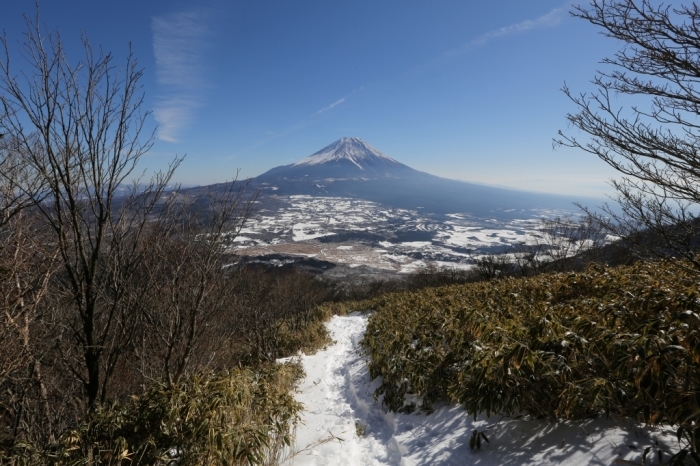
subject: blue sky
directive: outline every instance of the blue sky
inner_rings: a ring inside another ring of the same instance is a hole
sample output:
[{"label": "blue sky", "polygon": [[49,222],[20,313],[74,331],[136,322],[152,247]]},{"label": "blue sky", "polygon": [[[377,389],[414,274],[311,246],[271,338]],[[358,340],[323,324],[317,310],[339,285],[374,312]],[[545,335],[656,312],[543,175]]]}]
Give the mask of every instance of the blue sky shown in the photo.
[{"label": "blue sky", "polygon": [[[163,167],[176,155],[188,155],[175,178],[186,184],[207,184],[231,179],[239,167],[243,176],[255,176],[273,167],[294,162],[345,136],[358,136],[387,155],[417,169],[452,178],[531,190],[597,196],[611,190],[604,182],[616,174],[593,156],[569,149],[552,149],[551,141],[558,129],[566,129],[565,113],[576,110],[559,89],[565,82],[576,91],[591,91],[590,81],[602,58],[611,55],[620,45],[601,36],[593,26],[569,16],[570,3],[556,0],[420,0],[280,0],[240,1],[124,0],[117,2],[65,0],[40,3],[42,22],[51,30],[58,28],[72,58],[80,59],[79,38],[84,30],[93,44],[113,53],[121,62],[130,41],[145,74],[143,80],[147,107],[153,111],[150,124],[158,125],[159,139],[143,162],[150,169]],[[34,0],[3,2],[0,26],[13,44],[20,40],[24,29],[23,14],[34,14]]]}]

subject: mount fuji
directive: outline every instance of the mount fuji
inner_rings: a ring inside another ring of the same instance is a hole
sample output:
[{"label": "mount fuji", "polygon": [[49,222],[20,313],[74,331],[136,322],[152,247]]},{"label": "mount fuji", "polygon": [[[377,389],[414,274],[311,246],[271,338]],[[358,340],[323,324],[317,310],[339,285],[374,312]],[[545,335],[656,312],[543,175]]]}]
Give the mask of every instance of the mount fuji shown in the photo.
[{"label": "mount fuji", "polygon": [[403,165],[393,159],[383,154],[358,138],[346,137],[339,140],[326,147],[306,158],[294,164],[296,166],[327,164],[331,163],[342,164],[352,163],[362,171],[369,167],[383,166],[393,168]]},{"label": "mount fuji", "polygon": [[313,154],[293,164],[274,168],[259,176],[258,180],[268,179],[283,180],[306,180],[311,179],[318,181],[354,179],[359,180],[367,180],[372,178],[395,177],[400,174],[406,174],[413,170],[409,167],[383,154],[359,138],[353,137],[344,137]]},{"label": "mount fuji", "polygon": [[353,137],[344,137],[313,154],[292,164],[276,167],[251,180],[251,187],[260,190],[262,195],[269,194],[280,196],[291,195],[303,195],[362,199],[394,207],[438,214],[463,213],[482,218],[521,218],[536,215],[543,210],[575,210],[574,202],[586,203],[595,201],[564,196],[501,188],[443,178],[413,169],[382,153],[359,138]]}]

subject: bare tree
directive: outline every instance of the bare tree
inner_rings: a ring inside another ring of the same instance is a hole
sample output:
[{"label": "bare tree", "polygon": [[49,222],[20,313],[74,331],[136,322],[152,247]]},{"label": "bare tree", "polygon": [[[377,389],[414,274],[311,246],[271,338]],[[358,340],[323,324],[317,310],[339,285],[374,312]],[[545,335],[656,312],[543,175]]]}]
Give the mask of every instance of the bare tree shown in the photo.
[{"label": "bare tree", "polygon": [[475,255],[470,258],[474,265],[472,269],[473,273],[482,280],[489,280],[498,278],[502,278],[510,274],[510,272],[513,266],[513,257],[507,252],[500,253],[491,253],[480,255]]},{"label": "bare tree", "polygon": [[[622,41],[622,49],[612,57],[603,60],[606,71],[599,71],[592,81],[598,90],[590,94],[574,94],[566,85],[563,90],[578,108],[578,112],[567,115],[568,122],[591,137],[584,140],[560,131],[554,144],[580,148],[596,156],[618,171],[623,177],[613,182],[621,212],[606,206],[604,215],[593,216],[614,234],[623,237],[645,253],[658,256],[681,255],[700,268],[700,262],[696,256],[699,221],[697,208],[700,201],[700,88],[700,8],[696,5],[675,7],[646,0],[593,0],[588,8],[574,7],[572,14],[602,28],[604,36]],[[621,100],[631,105],[618,104]]]},{"label": "bare tree", "polygon": [[225,266],[226,257],[223,253],[227,243],[231,243],[239,233],[250,214],[255,196],[245,196],[245,183],[240,187],[233,181],[222,190],[209,192],[206,201],[193,207],[186,202],[173,203],[163,214],[157,228],[153,229],[146,239],[150,251],[143,265],[142,282],[134,287],[144,288],[145,304],[140,346],[135,349],[141,364],[141,372],[147,378],[163,378],[173,385],[190,372],[207,368],[237,329],[225,324],[233,312],[233,291]]},{"label": "bare tree", "polygon": [[21,161],[19,140],[13,136],[0,133],[0,229],[34,200],[41,199],[44,192],[43,179]]},{"label": "bare tree", "polygon": [[306,272],[292,269],[263,269],[255,267],[246,267],[241,272],[234,275],[229,282],[235,289],[235,320],[239,330],[233,343],[242,351],[241,358],[256,361],[271,361],[297,350],[292,348],[298,343],[302,346],[311,341],[293,343],[294,336],[307,339],[311,336],[303,332],[318,318],[315,314],[317,305],[331,300],[338,296],[338,289]]},{"label": "bare tree", "polygon": [[[19,174],[4,195],[3,203],[11,207],[29,203],[49,235],[47,240],[55,245],[61,268],[54,276],[58,310],[65,333],[59,347],[65,367],[83,384],[86,404],[90,408],[107,397],[108,382],[133,335],[140,304],[128,291],[128,286],[145,254],[142,240],[148,221],[180,160],[176,159],[165,173],[157,173],[145,188],[131,181],[139,161],[152,145],[153,134],[144,133],[144,121],[149,112],[142,111],[143,99],[139,84],[142,72],[130,52],[122,69],[115,67],[113,55],[95,52],[83,36],[84,58],[77,65],[69,62],[58,33],[42,34],[38,16],[35,20],[27,20],[27,33],[20,52],[26,61],[23,71],[15,70],[7,37],[0,39],[4,56],[0,64],[0,133],[11,135],[13,143],[6,146],[2,162]],[[124,185],[131,187],[117,207],[117,198]]]},{"label": "bare tree", "polygon": [[585,259],[585,262],[600,260],[600,255],[602,248],[608,242],[608,233],[597,220],[588,216],[579,219],[565,218],[543,219],[538,229],[539,235],[537,255],[533,259],[541,264],[535,268],[561,271],[573,268],[570,260],[579,259]]},{"label": "bare tree", "polygon": [[[50,279],[56,267],[56,249],[45,242],[46,238],[31,213],[24,211],[33,202],[29,193],[40,199],[41,191],[40,181],[21,161],[17,154],[17,139],[0,133],[0,392],[4,394],[0,402],[0,425],[3,431],[0,438],[7,436],[13,438],[39,420],[34,416],[38,413],[45,422],[54,417],[43,369],[47,335],[40,323],[45,317],[45,299],[48,293]],[[53,430],[49,427],[42,431],[45,440],[53,438]]]},{"label": "bare tree", "polygon": [[512,265],[515,272],[516,276],[526,276],[535,275],[545,270],[546,266],[549,262],[549,257],[546,252],[546,247],[542,238],[538,238],[538,240],[535,244],[531,244],[524,242],[520,242],[512,247],[511,255],[512,257]]},{"label": "bare tree", "polygon": [[528,241],[516,244],[504,251],[496,254],[474,255],[470,258],[474,265],[471,272],[476,278],[487,280],[507,276],[526,276],[535,275],[547,271],[557,271],[576,270],[588,263],[603,261],[604,246],[610,242],[609,234],[597,219],[590,216],[584,216],[580,218],[563,218],[541,219],[538,226]]}]

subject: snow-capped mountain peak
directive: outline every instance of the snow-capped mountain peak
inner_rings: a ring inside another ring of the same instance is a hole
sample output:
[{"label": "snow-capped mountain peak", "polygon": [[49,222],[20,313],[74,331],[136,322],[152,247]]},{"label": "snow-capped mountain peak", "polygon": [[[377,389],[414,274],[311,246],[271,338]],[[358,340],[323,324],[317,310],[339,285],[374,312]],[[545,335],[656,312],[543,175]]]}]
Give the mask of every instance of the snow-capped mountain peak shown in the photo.
[{"label": "snow-capped mountain peak", "polygon": [[295,163],[294,166],[307,165],[317,165],[331,162],[348,161],[356,165],[359,169],[364,170],[366,166],[379,164],[392,164],[401,165],[400,163],[380,152],[359,138],[353,137],[344,137],[313,154]]}]

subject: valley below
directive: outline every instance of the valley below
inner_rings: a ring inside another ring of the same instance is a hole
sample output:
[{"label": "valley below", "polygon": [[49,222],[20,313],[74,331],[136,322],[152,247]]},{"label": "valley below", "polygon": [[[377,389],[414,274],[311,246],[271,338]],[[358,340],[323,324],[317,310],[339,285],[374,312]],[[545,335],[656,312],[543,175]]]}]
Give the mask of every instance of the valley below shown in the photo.
[{"label": "valley below", "polygon": [[[509,212],[505,219],[497,212],[490,218],[480,218],[464,213],[439,214],[393,207],[370,201],[353,198],[264,194],[256,202],[254,212],[238,235],[228,243],[227,252],[245,256],[249,262],[278,266],[296,266],[337,278],[348,277],[381,278],[411,273],[429,266],[461,269],[470,267],[476,259],[486,254],[507,252],[516,247],[528,247],[536,244],[543,239],[539,229],[541,220],[574,215],[574,210],[536,209],[518,212]],[[518,213],[523,218],[514,218]]]}]

